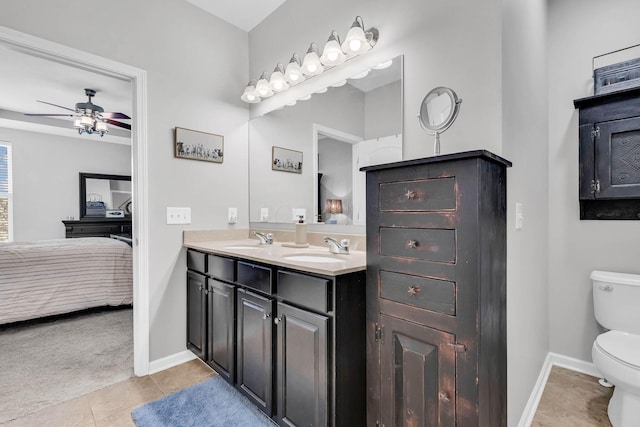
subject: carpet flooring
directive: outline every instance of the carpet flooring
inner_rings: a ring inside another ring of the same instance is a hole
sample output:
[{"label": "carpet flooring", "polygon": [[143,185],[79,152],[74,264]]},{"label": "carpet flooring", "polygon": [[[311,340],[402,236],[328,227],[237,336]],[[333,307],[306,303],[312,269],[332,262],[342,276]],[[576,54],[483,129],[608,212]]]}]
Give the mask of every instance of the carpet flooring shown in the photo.
[{"label": "carpet flooring", "polygon": [[222,378],[217,376],[131,411],[137,427],[268,427],[272,427],[276,425]]},{"label": "carpet flooring", "polygon": [[77,314],[39,323],[0,327],[0,424],[121,381],[133,376],[133,337],[132,308]]}]

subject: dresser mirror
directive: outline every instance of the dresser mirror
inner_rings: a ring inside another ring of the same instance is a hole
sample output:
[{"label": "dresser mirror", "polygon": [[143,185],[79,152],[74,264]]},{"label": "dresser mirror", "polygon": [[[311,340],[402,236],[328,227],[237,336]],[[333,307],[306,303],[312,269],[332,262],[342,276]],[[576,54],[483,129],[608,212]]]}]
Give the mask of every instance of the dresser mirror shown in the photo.
[{"label": "dresser mirror", "polygon": [[[307,100],[299,100],[294,104],[253,119],[249,123],[250,220],[252,227],[264,227],[268,224],[291,224],[301,214],[308,224],[365,225],[365,173],[359,171],[360,167],[402,160],[402,137],[403,57],[399,56],[363,71],[344,81],[336,82],[323,93],[316,93]],[[295,164],[301,163],[301,170],[295,173],[274,169],[272,164],[277,161],[286,163],[287,159],[273,159],[273,146],[296,152]]]},{"label": "dresser mirror", "polygon": [[132,197],[131,177],[123,175],[113,175],[89,173],[80,173],[80,219],[89,219],[104,218],[110,215],[114,215],[111,217],[130,217],[132,210],[131,196]]}]

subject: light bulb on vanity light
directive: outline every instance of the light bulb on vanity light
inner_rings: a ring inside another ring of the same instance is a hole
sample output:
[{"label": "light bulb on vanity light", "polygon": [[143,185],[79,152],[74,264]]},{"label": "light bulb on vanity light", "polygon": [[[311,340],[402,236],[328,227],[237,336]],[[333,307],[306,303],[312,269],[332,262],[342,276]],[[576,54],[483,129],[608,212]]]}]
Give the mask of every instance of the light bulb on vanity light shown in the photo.
[{"label": "light bulb on vanity light", "polygon": [[294,53],[289,63],[286,68],[284,75],[285,79],[290,85],[294,85],[299,83],[305,80],[305,78],[301,70],[300,65],[300,61],[298,53]]},{"label": "light bulb on vanity light", "polygon": [[272,90],[276,93],[283,91],[289,88],[289,85],[285,79],[284,74],[284,69],[282,64],[278,63],[271,75],[269,83]]},{"label": "light bulb on vanity light", "polygon": [[316,43],[311,43],[311,44],[303,60],[301,68],[302,72],[307,76],[314,76],[319,74],[324,71],[324,67],[323,67],[319,57]]},{"label": "light bulb on vanity light", "polygon": [[344,53],[340,45],[340,41],[337,32],[333,30],[327,42],[324,47],[322,55],[320,59],[322,63],[326,66],[335,66],[343,63],[346,58]]},{"label": "light bulb on vanity light", "polygon": [[359,16],[357,16],[347,34],[344,41],[341,46],[348,59],[354,56],[365,52],[369,50],[377,43],[378,35],[378,30],[374,28],[369,29],[365,33],[363,19]]},{"label": "light bulb on vanity light", "polygon": [[245,89],[241,97],[241,100],[248,103],[256,103],[260,102],[260,98],[255,94],[255,81],[250,81],[245,88]]},{"label": "light bulb on vanity light", "polygon": [[270,86],[267,78],[265,73],[263,72],[256,85],[255,89],[256,93],[259,97],[264,98],[272,96],[274,93]]}]

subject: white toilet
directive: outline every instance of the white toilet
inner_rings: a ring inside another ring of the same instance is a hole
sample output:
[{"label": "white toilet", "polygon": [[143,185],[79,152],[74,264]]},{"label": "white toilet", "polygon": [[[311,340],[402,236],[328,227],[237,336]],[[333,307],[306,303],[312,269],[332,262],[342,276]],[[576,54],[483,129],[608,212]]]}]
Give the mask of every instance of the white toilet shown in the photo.
[{"label": "white toilet", "polygon": [[591,275],[593,286],[594,318],[608,331],[598,336],[593,344],[592,352],[593,362],[607,381],[615,386],[614,392],[608,407],[609,419],[614,427],[625,427],[638,426],[640,422],[640,275],[598,271],[593,271]]}]

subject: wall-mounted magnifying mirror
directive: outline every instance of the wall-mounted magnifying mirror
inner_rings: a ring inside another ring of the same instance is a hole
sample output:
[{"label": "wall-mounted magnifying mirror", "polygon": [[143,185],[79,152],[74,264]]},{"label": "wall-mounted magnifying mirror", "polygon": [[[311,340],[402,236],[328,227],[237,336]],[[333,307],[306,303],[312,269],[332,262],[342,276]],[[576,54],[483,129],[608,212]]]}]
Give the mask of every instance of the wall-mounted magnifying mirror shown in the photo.
[{"label": "wall-mounted magnifying mirror", "polygon": [[434,150],[435,155],[440,155],[440,134],[447,130],[453,123],[458,115],[462,99],[459,99],[456,94],[452,89],[445,87],[436,87],[429,92],[422,101],[418,118],[422,128],[430,134],[435,135]]}]

